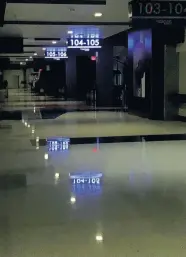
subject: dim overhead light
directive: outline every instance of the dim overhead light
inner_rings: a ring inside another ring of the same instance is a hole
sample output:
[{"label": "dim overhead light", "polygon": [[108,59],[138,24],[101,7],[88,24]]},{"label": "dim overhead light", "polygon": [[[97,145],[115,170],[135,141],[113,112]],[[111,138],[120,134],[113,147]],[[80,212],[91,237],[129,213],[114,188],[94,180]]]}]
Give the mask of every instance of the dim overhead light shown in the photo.
[{"label": "dim overhead light", "polygon": [[52,44],[56,44],[58,42],[56,41],[52,41]]},{"label": "dim overhead light", "polygon": [[94,16],[97,17],[101,17],[102,15],[102,13],[98,12],[94,13]]},{"label": "dim overhead light", "polygon": [[28,59],[25,59],[25,61],[28,61]]},{"label": "dim overhead light", "polygon": [[20,62],[20,65],[23,65],[23,62]]},{"label": "dim overhead light", "polygon": [[30,56],[30,59],[32,59],[32,56]]}]

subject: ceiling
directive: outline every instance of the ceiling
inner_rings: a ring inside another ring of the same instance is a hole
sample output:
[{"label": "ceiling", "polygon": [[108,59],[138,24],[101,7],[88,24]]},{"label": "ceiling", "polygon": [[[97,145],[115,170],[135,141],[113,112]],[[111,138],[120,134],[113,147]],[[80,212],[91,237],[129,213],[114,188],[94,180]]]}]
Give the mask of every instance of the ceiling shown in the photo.
[{"label": "ceiling", "polygon": [[[76,33],[83,32],[83,34],[90,33],[99,33],[101,38],[105,38],[125,30],[129,27],[126,25],[128,22],[128,0],[107,0],[107,5],[81,5],[47,4],[33,4],[7,3],[5,14],[5,25],[0,30],[0,37],[7,36],[22,36],[24,39],[24,54],[11,54],[11,59],[12,57],[15,61],[17,57],[12,56],[18,56],[19,62],[21,55],[24,58],[31,56],[36,52],[38,57],[42,57],[44,52],[42,48],[52,45],[52,40],[57,40],[57,45],[62,46],[64,45],[68,36],[68,30],[72,30]],[[99,18],[94,17],[94,12],[101,12],[103,15]],[[73,25],[78,24],[80,25]],[[86,25],[91,24],[93,25]]]}]

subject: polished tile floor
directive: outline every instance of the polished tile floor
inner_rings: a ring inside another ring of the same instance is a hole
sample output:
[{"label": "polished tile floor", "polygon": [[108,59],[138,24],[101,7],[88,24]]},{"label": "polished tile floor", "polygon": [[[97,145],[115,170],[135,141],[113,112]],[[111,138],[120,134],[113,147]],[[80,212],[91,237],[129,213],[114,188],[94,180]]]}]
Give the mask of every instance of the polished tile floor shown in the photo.
[{"label": "polished tile floor", "polygon": [[54,136],[79,137],[120,136],[147,135],[175,134],[186,134],[186,127],[185,123],[181,122],[171,122],[154,121],[146,119],[133,116],[125,113],[119,112],[101,111],[97,112],[91,111],[75,112],[68,112],[60,115],[54,119],[43,119],[40,112],[37,108],[35,111],[35,117],[33,111],[25,112],[23,116],[23,121],[30,125],[30,127],[35,127],[35,135],[41,138],[44,138]]},{"label": "polished tile floor", "polygon": [[[51,257],[60,256],[110,256],[134,256],[145,257],[149,256],[160,257],[177,256],[181,257],[186,255],[186,225],[186,183],[185,162],[186,142],[149,142],[110,144],[72,145],[67,152],[48,152],[46,147],[35,148],[30,144],[26,134],[21,134],[21,130],[13,129],[14,124],[11,132],[5,131],[0,147],[1,151],[0,182],[0,201],[1,205],[0,218],[0,256],[20,257],[31,256]],[[94,184],[94,174],[101,174],[102,178]],[[76,175],[77,179],[71,181],[69,174]],[[83,180],[82,176],[87,177],[87,181]]]},{"label": "polished tile floor", "polygon": [[[147,127],[146,133],[164,133],[185,133],[185,124],[177,122],[168,123],[152,122],[139,118],[115,112],[74,112],[61,115],[54,119],[43,120],[42,115],[34,116],[40,110],[36,108],[31,120],[27,109],[23,111],[25,121],[0,121],[0,151],[1,155],[0,180],[0,256],[17,257],[56,257],[60,256],[69,257],[159,257],[186,257],[186,170],[185,166],[186,140],[174,141],[148,142],[144,140],[140,142],[110,143],[105,144],[97,142],[92,144],[70,145],[69,150],[59,151],[48,151],[47,146],[41,146],[38,141],[34,146],[29,139],[37,140],[51,136],[83,136],[84,131],[88,136],[100,136],[117,135],[117,123],[122,123],[123,136],[130,129],[141,133]],[[76,132],[79,125],[87,128],[82,132]],[[67,125],[72,127],[68,135]],[[100,126],[95,133],[97,122]],[[100,129],[103,124],[105,132]],[[35,130],[32,135],[33,125]],[[127,133],[134,135],[134,132]],[[91,132],[86,132],[92,128]]]}]

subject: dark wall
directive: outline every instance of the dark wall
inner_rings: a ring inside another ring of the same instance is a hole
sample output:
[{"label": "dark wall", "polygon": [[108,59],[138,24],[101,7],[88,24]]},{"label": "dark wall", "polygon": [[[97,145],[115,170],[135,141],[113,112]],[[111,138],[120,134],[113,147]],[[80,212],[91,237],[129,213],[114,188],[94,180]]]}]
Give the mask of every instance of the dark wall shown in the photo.
[{"label": "dark wall", "polygon": [[99,53],[96,69],[97,87],[97,105],[100,106],[112,106],[113,102],[112,90],[113,88],[113,46],[109,45],[104,45],[102,49]]},{"label": "dark wall", "polygon": [[76,59],[74,55],[73,56],[73,52],[69,52],[68,57],[68,59],[66,61],[66,82],[67,92],[68,98],[75,98],[77,93],[76,80]]},{"label": "dark wall", "polygon": [[6,6],[6,1],[5,0],[1,0],[0,3],[0,27],[2,27],[4,23],[5,10]]},{"label": "dark wall", "polygon": [[[39,92],[41,88],[44,89],[44,90],[47,95],[51,95],[57,97],[59,96],[59,89],[60,89],[64,88],[66,91],[66,69],[65,65],[66,65],[64,60],[60,61],[50,61],[46,62],[44,67],[42,66],[38,67],[44,70],[40,73],[40,79],[36,84],[36,91]],[[49,70],[46,68],[49,67]]]},{"label": "dark wall", "polygon": [[96,61],[92,61],[90,56],[77,56],[76,59],[76,70],[77,88],[77,96],[79,100],[86,100],[86,96],[89,91],[95,87],[96,81]]},{"label": "dark wall", "polygon": [[151,85],[149,89],[150,91],[150,95],[149,93],[148,98],[150,102],[150,113],[149,117],[152,119],[158,119],[163,120],[164,118],[164,60],[164,44],[161,42],[157,40],[157,33],[153,35],[152,56],[152,64],[151,71],[152,69],[151,81]]}]

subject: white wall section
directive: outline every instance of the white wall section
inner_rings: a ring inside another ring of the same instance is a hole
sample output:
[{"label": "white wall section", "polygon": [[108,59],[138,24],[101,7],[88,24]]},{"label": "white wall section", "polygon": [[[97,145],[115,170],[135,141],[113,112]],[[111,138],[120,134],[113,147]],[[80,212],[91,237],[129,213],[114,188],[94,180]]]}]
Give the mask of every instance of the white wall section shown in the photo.
[{"label": "white wall section", "polygon": [[21,86],[21,82],[24,80],[23,71],[24,70],[5,70],[3,73],[3,77],[4,75],[3,79],[8,81],[8,88],[17,88]]}]

